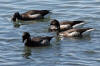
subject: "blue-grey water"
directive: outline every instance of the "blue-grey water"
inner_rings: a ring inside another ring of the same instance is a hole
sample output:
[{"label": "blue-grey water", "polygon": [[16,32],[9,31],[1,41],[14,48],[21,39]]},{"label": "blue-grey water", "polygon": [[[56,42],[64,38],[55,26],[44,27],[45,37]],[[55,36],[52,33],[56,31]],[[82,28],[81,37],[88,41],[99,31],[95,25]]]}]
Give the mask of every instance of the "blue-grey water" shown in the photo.
[{"label": "blue-grey water", "polygon": [[[100,66],[100,0],[0,0],[0,66],[41,66]],[[59,21],[66,20],[84,20],[87,24],[83,26],[86,27],[91,27],[96,29],[96,30],[92,32],[90,36],[80,39],[69,38],[65,38],[61,40],[54,38],[52,39],[51,44],[53,45],[46,47],[37,47],[33,48],[25,47],[21,39],[22,33],[26,31],[30,33],[32,37],[33,36],[45,36],[49,35],[50,36],[55,34],[51,33],[48,33],[48,26],[50,22],[51,19],[58,19]],[[35,21],[28,21],[22,22],[24,21],[15,22],[15,23],[11,21],[11,18],[14,12],[18,11],[21,13],[34,9],[46,9],[51,10],[52,13],[45,18],[46,19]]]}]

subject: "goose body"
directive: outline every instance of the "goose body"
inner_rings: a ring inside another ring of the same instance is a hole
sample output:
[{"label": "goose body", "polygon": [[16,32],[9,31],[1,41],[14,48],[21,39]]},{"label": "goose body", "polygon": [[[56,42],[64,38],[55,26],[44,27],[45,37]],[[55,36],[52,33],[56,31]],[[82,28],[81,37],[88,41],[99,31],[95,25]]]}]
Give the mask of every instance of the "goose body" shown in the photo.
[{"label": "goose body", "polygon": [[51,12],[48,11],[50,10],[32,10],[28,11],[24,13],[20,14],[19,12],[14,13],[13,17],[12,18],[13,21],[22,20],[26,21],[27,20],[34,20],[44,18],[45,15]]},{"label": "goose body", "polygon": [[80,29],[70,29],[66,31],[60,32],[59,33],[60,36],[71,37],[81,37],[85,34],[84,33],[90,32],[89,33],[94,30],[96,29],[90,28],[82,28]]},{"label": "goose body", "polygon": [[25,44],[25,46],[36,47],[46,46],[50,45],[50,40],[54,37],[45,36],[47,37],[33,37],[31,40],[30,34],[28,32],[24,32],[22,37],[23,41]]},{"label": "goose body", "polygon": [[62,30],[60,31],[65,30],[66,30],[74,28],[78,26],[81,26],[85,24],[85,22],[83,21],[66,21],[60,22],[57,20],[52,20],[50,26],[49,30],[51,31]]}]

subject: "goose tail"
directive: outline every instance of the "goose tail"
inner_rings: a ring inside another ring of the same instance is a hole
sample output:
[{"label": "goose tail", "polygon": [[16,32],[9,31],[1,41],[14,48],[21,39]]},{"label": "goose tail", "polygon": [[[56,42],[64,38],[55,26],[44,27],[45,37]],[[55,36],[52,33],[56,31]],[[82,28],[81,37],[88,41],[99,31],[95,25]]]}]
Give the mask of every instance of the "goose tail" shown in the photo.
[{"label": "goose tail", "polygon": [[89,28],[85,31],[90,32],[96,30],[93,28]]},{"label": "goose tail", "polygon": [[85,32],[82,33],[85,35],[87,35],[91,32],[97,29],[91,28],[87,28]]},{"label": "goose tail", "polygon": [[87,23],[85,22],[81,22],[76,24],[72,27],[75,28],[80,28],[85,24]]}]

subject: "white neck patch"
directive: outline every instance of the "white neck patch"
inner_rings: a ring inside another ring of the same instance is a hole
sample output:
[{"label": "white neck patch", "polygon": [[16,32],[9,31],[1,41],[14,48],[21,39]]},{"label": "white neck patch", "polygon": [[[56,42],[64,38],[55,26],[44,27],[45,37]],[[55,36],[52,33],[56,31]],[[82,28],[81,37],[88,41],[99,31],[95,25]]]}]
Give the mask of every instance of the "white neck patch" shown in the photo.
[{"label": "white neck patch", "polygon": [[53,25],[52,26],[51,24],[50,29],[57,29],[57,27]]}]

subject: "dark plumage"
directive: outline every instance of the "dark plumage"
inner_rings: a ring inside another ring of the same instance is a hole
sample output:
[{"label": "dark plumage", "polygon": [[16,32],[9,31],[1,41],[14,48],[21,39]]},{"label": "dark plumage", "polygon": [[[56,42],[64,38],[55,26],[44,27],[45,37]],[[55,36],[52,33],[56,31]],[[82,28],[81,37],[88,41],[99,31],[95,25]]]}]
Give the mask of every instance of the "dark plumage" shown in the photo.
[{"label": "dark plumage", "polygon": [[48,10],[31,10],[29,11],[28,11],[24,13],[20,14],[19,12],[14,13],[14,14],[12,18],[13,21],[20,20],[34,20],[44,18],[44,16],[49,13],[51,12]]},{"label": "dark plumage", "polygon": [[31,40],[30,34],[28,32],[24,32],[22,38],[22,39],[26,46],[35,47],[46,46],[50,45],[50,40],[54,37],[45,36],[47,37],[33,37]]},{"label": "dark plumage", "polygon": [[70,29],[66,31],[60,32],[59,33],[60,36],[71,37],[82,37],[86,32],[88,34],[90,32],[96,29],[90,28],[82,28],[80,29]]},{"label": "dark plumage", "polygon": [[49,31],[57,31],[57,30],[61,31],[71,29],[84,24],[86,23],[83,21],[68,21],[58,22],[60,21],[53,19],[55,20],[52,20],[50,24]]}]

